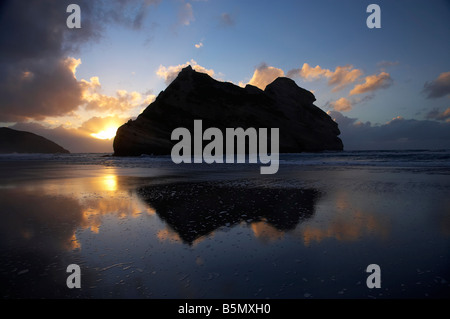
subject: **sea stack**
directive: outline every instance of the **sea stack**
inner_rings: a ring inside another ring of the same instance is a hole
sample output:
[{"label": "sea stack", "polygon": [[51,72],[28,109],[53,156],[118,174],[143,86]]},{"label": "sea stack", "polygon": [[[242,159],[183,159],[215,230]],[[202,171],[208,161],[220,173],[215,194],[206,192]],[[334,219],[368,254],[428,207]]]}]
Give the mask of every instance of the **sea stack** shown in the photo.
[{"label": "sea stack", "polygon": [[337,124],[329,115],[313,104],[315,97],[311,92],[299,87],[293,80],[283,77],[277,78],[263,90],[251,85],[242,88],[231,83],[218,81],[203,73],[197,72],[189,65],[179,73],[177,77],[134,121],[130,120],[118,129],[114,142],[114,156],[138,156],[143,154],[154,155],[167,155],[171,153],[172,148],[177,141],[171,141],[171,132],[178,127],[184,127],[192,131],[194,120],[202,120],[204,128],[215,127],[225,131],[226,128],[279,128],[279,153],[315,152],[328,150],[339,151],[343,149],[343,143],[338,136],[340,132]]}]

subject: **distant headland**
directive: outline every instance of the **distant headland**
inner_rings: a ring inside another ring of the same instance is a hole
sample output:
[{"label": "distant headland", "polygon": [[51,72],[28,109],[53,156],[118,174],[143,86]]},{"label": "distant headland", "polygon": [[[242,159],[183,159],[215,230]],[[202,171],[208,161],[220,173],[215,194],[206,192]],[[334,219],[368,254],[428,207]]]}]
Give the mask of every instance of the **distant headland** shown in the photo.
[{"label": "distant headland", "polygon": [[71,153],[59,145],[43,137],[30,132],[22,131],[15,130],[10,128],[2,127],[0,130],[0,153],[4,154],[7,153]]}]

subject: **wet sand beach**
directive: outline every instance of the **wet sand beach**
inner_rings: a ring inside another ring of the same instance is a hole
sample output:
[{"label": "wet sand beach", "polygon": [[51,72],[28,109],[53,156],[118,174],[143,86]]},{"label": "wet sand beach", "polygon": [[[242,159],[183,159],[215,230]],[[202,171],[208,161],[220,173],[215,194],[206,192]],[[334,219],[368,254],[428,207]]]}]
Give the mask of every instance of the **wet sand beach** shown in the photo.
[{"label": "wet sand beach", "polygon": [[[261,298],[284,299],[301,298],[450,298],[450,183],[448,169],[428,170],[363,166],[281,165],[279,173],[272,176],[259,175],[259,169],[251,165],[187,168],[158,163],[147,166],[67,163],[60,161],[2,161],[0,189],[0,274],[2,298]],[[366,267],[375,263],[381,267],[381,289],[368,289]],[[81,289],[67,289],[68,264],[78,264],[81,269]]]}]

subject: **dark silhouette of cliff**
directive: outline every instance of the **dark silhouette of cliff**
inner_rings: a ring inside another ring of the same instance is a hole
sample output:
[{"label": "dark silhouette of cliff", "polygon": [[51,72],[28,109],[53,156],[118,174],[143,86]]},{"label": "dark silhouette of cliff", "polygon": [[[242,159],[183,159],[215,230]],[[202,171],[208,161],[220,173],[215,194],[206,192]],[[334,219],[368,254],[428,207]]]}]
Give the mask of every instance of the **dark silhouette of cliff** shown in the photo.
[{"label": "dark silhouette of cliff", "polygon": [[279,128],[279,153],[313,152],[328,150],[343,150],[343,145],[341,140],[338,136],[340,132],[337,124],[323,111],[314,105],[315,97],[311,92],[297,86],[293,80],[282,77],[278,78],[262,90],[254,86],[247,85],[244,89],[231,83],[216,81],[207,74],[196,72],[189,66],[181,71],[176,78],[134,121],[130,120],[118,129],[114,142],[114,155],[121,156],[138,156],[142,154],[168,155],[176,141],[171,141],[171,133],[175,128],[184,127],[193,132],[194,119],[202,120],[203,128],[214,127],[218,128],[225,132],[225,128]]},{"label": "dark silhouette of cliff", "polygon": [[43,137],[30,132],[14,130],[9,128],[4,127],[0,129],[0,153],[70,153],[70,152],[57,144]]}]

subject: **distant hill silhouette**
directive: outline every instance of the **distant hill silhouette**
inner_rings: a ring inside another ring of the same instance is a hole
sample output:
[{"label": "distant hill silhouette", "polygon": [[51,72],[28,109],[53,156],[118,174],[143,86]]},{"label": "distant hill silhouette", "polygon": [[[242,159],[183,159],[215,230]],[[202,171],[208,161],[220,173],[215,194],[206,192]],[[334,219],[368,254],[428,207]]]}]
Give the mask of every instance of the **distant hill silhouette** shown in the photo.
[{"label": "distant hill silhouette", "polygon": [[279,153],[295,153],[307,151],[342,150],[344,145],[338,136],[340,132],[337,123],[323,111],[314,105],[315,97],[311,92],[297,86],[293,80],[283,77],[278,78],[263,90],[248,84],[244,89],[231,83],[217,81],[206,74],[194,71],[190,65],[181,71],[176,78],[134,121],[130,120],[118,129],[114,142],[114,155],[121,156],[138,156],[142,154],[168,155],[176,141],[171,141],[171,133],[175,128],[184,127],[193,132],[193,124],[196,119],[202,120],[204,129],[211,127],[219,128],[224,132],[226,128],[279,128]]},{"label": "distant hill silhouette", "polygon": [[70,153],[70,152],[57,144],[43,137],[30,132],[14,130],[9,128],[4,127],[0,129],[0,153]]}]

